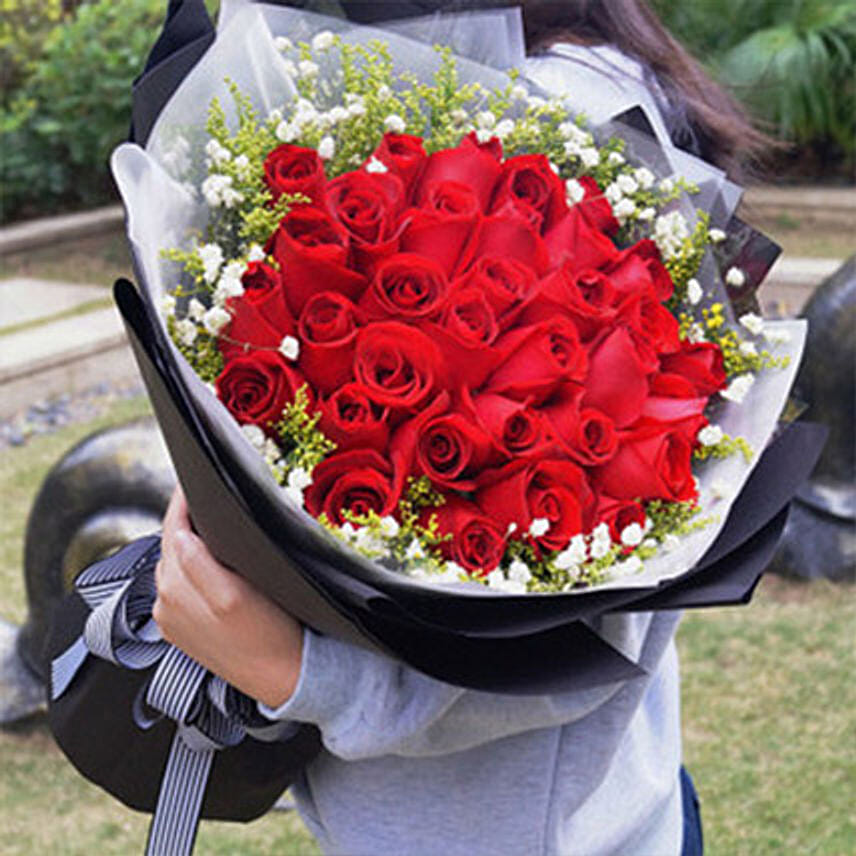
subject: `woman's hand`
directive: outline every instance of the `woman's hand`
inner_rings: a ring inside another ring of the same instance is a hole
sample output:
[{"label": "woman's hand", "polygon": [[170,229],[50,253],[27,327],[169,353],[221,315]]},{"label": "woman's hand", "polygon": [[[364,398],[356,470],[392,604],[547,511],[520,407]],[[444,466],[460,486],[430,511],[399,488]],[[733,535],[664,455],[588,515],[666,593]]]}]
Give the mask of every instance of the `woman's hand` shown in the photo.
[{"label": "woman's hand", "polygon": [[192,531],[186,501],[181,488],[177,486],[164,519],[162,539],[162,557],[156,569],[157,596],[152,613],[165,639],[245,694],[272,707],[278,707],[293,695],[300,673],[302,650],[302,626],[239,576],[216,561],[198,536]]}]

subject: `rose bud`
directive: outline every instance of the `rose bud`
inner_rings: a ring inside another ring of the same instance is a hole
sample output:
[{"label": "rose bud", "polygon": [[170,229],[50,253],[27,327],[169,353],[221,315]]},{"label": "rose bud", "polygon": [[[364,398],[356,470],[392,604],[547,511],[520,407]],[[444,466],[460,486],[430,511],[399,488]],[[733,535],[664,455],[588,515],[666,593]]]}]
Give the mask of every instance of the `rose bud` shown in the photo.
[{"label": "rose bud", "polygon": [[378,322],[361,329],[357,337],[354,369],[355,379],[361,383],[372,400],[381,405],[401,409],[414,409],[423,404],[437,387],[445,384],[447,373],[443,355],[431,339],[417,329],[397,322]]},{"label": "rose bud", "polygon": [[471,574],[482,575],[488,573],[499,565],[506,548],[506,533],[496,522],[486,515],[473,503],[453,495],[446,495],[444,504],[424,511],[422,521],[426,526],[432,515],[436,517],[439,534],[452,535],[451,539],[442,541],[438,549],[447,560],[453,561]]},{"label": "rose bud", "polygon": [[272,425],[281,419],[285,405],[293,402],[298,389],[305,385],[304,377],[287,363],[286,359],[277,351],[259,350],[232,359],[225,367],[215,382],[217,396],[239,423],[256,425],[271,434]]},{"label": "rose bud", "polygon": [[321,416],[319,427],[322,433],[336,444],[338,451],[342,452],[355,448],[370,449],[383,454],[386,450],[389,437],[388,410],[373,403],[367,394],[364,387],[357,383],[349,383],[337,390],[319,405]]},{"label": "rose bud", "polygon": [[693,344],[687,341],[683,341],[679,352],[662,356],[660,363],[663,372],[682,375],[692,382],[699,395],[711,395],[727,386],[727,378],[725,373],[721,348],[715,343],[705,342]]},{"label": "rose bud", "polygon": [[491,210],[496,213],[522,204],[527,208],[536,211],[541,233],[551,228],[568,210],[565,187],[560,177],[553,171],[547,158],[542,154],[525,154],[510,158],[503,164],[501,177],[495,192]]},{"label": "rose bud", "polygon": [[526,535],[533,520],[545,519],[550,523],[545,533],[530,538],[537,549],[560,550],[564,548],[572,536],[586,530],[593,520],[594,496],[583,471],[570,461],[557,459],[527,462],[515,461],[498,470],[483,472],[475,499],[482,511],[506,530],[511,523],[515,524],[517,539]]},{"label": "rose bud", "polygon": [[299,363],[301,371],[318,391],[328,394],[351,378],[353,373],[353,358],[358,328],[362,321],[361,313],[346,297],[336,292],[325,291],[314,295],[306,303],[299,319],[298,332],[301,344]]},{"label": "rose bud", "polygon": [[288,306],[295,317],[299,317],[306,303],[312,295],[322,291],[337,291],[352,300],[359,299],[367,284],[363,276],[347,267],[349,244],[347,232],[327,213],[315,208],[301,207],[292,210],[281,222],[269,243],[269,248],[280,266],[284,295]]},{"label": "rose bud", "polygon": [[396,510],[400,496],[393,481],[392,469],[388,461],[374,450],[354,449],[329,456],[315,467],[312,474],[312,482],[305,491],[305,505],[310,514],[317,518],[323,513],[333,523],[340,526],[347,522],[344,512],[363,517],[372,511],[382,518]]},{"label": "rose bud", "polygon": [[559,317],[552,320],[513,330],[498,339],[495,346],[504,358],[498,369],[490,376],[484,390],[519,400],[530,400],[536,404],[543,402],[564,382],[584,380],[588,369],[588,360],[585,350],[580,343],[575,325],[569,319]]},{"label": "rose bud", "polygon": [[417,204],[421,205],[429,187],[432,183],[440,181],[453,181],[472,189],[478,200],[481,211],[486,211],[492,198],[494,189],[501,172],[501,167],[494,149],[480,146],[474,134],[470,134],[463,138],[457,147],[438,151],[430,155],[417,188],[415,196]]},{"label": "rose bud", "polygon": [[329,183],[325,194],[330,211],[349,235],[354,268],[369,275],[381,261],[399,250],[399,230],[398,221],[404,202],[404,190],[400,179],[393,175],[360,171],[353,171],[342,175]]},{"label": "rose bud", "polygon": [[457,269],[465,267],[470,258],[470,245],[474,230],[482,216],[479,203],[472,189],[457,182],[449,181],[433,181],[425,190],[421,207],[408,210],[402,217],[406,224],[401,237],[401,250],[426,256],[438,262],[446,273],[450,275]]},{"label": "rose bud", "polygon": [[283,194],[301,194],[307,197],[316,205],[323,205],[324,189],[326,182],[322,160],[314,149],[287,144],[283,144],[272,150],[267,156],[264,163],[265,182],[275,201]]},{"label": "rose bud", "polygon": [[442,268],[436,262],[422,256],[406,253],[400,253],[386,259],[379,264],[371,283],[360,301],[360,307],[371,319],[396,319],[411,322],[438,317],[448,294],[448,280]]},{"label": "rose bud", "polygon": [[406,199],[410,198],[421,175],[428,158],[421,138],[413,135],[403,134],[385,133],[373,156],[386,166],[392,174],[396,175],[403,183]]},{"label": "rose bud", "polygon": [[688,438],[686,429],[675,429],[672,424],[647,423],[642,427],[623,436],[615,455],[594,473],[594,483],[599,491],[617,499],[636,500],[666,499],[672,501],[685,501],[697,499],[697,492],[691,468],[692,441]]},{"label": "rose bud", "polygon": [[478,421],[493,438],[495,443],[510,457],[531,456],[546,449],[549,442],[541,412],[535,410],[525,403],[497,394],[486,393],[473,398],[472,407]]}]

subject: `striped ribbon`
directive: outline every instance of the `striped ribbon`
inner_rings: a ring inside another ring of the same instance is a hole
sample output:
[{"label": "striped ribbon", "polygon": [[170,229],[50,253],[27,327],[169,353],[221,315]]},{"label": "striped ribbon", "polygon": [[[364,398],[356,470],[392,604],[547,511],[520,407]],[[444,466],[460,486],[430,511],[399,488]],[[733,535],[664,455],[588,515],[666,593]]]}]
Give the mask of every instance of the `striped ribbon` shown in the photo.
[{"label": "striped ribbon", "polygon": [[177,723],[162,780],[148,838],[145,856],[187,856],[192,852],[205,791],[216,750],[238,744],[248,735],[267,741],[286,739],[293,725],[261,721],[252,701],[163,639],[151,615],[156,593],[154,569],[160,557],[160,536],[151,536],[134,541],[117,553],[87,568],[75,579],[75,588],[91,610],[82,635],[52,662],[51,694],[54,701],[64,693],[87,657],[92,654],[121,667],[139,670],[158,665],[136,698],[132,714],[137,725],[145,730],[164,716]]}]

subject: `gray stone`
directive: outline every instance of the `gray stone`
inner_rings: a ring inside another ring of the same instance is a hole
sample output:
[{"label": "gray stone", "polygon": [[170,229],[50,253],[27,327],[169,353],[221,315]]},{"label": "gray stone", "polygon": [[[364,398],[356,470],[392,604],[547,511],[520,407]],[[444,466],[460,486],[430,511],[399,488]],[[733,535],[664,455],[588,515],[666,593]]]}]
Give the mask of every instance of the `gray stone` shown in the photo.
[{"label": "gray stone", "polygon": [[9,724],[26,717],[44,708],[45,704],[45,688],[42,683],[25,664],[19,655],[17,643],[20,628],[0,619],[0,724]]}]

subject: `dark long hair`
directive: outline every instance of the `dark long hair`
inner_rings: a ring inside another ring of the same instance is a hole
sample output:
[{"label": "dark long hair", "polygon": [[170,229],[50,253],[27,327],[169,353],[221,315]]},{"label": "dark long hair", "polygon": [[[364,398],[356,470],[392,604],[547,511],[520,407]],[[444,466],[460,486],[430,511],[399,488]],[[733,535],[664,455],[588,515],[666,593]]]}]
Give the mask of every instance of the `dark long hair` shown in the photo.
[{"label": "dark long hair", "polygon": [[666,29],[644,0],[522,0],[527,49],[531,53],[538,53],[561,41],[583,44],[611,44],[623,53],[637,60],[654,75],[669,103],[672,115],[666,117],[676,144],[692,150],[738,179],[776,144],[753,125],[745,112],[730,94],[710,78],[700,65]]}]

